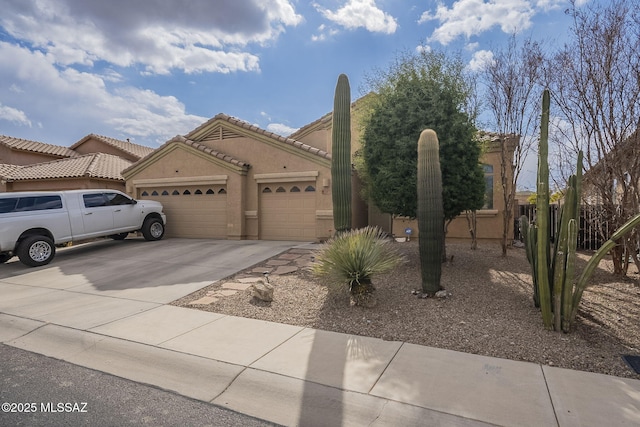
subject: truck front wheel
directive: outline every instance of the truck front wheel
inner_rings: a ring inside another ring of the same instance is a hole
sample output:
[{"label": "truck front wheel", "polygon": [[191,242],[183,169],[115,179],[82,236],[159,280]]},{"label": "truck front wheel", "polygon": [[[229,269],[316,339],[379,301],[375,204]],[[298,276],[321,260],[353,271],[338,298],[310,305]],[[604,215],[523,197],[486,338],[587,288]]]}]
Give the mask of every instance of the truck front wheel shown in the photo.
[{"label": "truck front wheel", "polygon": [[142,233],[146,241],[151,241],[159,240],[163,237],[165,230],[163,222],[157,218],[149,218],[144,221],[142,229]]},{"label": "truck front wheel", "polygon": [[55,254],[55,247],[53,242],[48,236],[29,236],[22,241],[18,247],[17,254],[21,262],[25,265],[35,267],[45,265],[51,262]]}]

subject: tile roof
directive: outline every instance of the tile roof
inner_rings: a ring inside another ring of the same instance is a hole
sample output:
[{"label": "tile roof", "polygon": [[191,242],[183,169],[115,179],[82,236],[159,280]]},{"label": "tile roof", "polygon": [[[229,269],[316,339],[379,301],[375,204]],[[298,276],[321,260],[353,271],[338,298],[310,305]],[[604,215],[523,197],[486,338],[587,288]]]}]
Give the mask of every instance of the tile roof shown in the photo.
[{"label": "tile roof", "polygon": [[[195,141],[190,140],[183,136],[177,135],[168,141],[156,150],[153,150],[160,152],[165,147],[174,143],[181,143],[196,149],[231,164],[246,170],[250,169],[250,164],[234,158]],[[150,153],[122,171],[124,173],[128,170],[152,157],[154,153]]]},{"label": "tile roof", "polygon": [[86,177],[107,179],[124,181],[121,172],[126,168],[130,166],[131,162],[114,155],[102,153],[93,153],[72,158],[62,159],[48,162],[22,166],[16,166],[14,170],[9,170],[5,178],[12,181],[47,179],[57,179]]},{"label": "tile roof", "polygon": [[291,138],[284,137],[274,133],[265,130],[242,120],[220,113],[215,116],[186,135],[186,139],[190,139],[194,135],[214,122],[219,120],[227,122],[252,132],[257,133],[279,142],[293,146],[297,148],[319,156],[327,159],[331,159],[331,154],[317,148],[313,147]]},{"label": "tile roof", "polygon": [[95,134],[89,134],[71,146],[70,149],[73,150],[86,141],[90,139],[95,139],[104,143],[110,145],[139,159],[144,157],[154,151],[156,149],[145,146],[104,136]]},{"label": "tile roof", "polygon": [[19,169],[20,166],[11,164],[0,164],[0,177],[5,177],[9,176],[18,169]]},{"label": "tile roof", "polygon": [[26,151],[31,152],[51,155],[66,158],[78,156],[76,152],[67,147],[60,146],[34,141],[28,140],[2,135],[0,135],[0,144],[14,150]]}]

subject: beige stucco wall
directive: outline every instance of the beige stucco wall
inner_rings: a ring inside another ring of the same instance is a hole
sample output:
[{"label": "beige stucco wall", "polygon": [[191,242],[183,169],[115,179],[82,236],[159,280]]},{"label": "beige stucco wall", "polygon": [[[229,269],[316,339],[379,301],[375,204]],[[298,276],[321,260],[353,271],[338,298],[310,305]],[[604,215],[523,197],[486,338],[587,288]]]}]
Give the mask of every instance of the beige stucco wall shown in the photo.
[{"label": "beige stucco wall", "polygon": [[251,165],[247,171],[241,171],[229,163],[180,142],[175,142],[158,150],[143,167],[134,169],[135,173],[127,175],[127,192],[135,196],[138,188],[143,187],[145,182],[161,180],[167,184],[202,180],[212,176],[219,180],[222,175],[227,186],[227,232],[228,239],[258,239],[260,234],[259,225],[260,212],[259,199],[259,183],[270,182],[296,182],[301,181],[314,185],[316,189],[316,236],[318,240],[327,239],[333,218],[327,221],[327,211],[331,212],[330,172],[327,160],[291,146],[282,146],[276,141],[265,141],[244,136],[240,138],[212,141],[201,141],[200,143]]},{"label": "beige stucco wall", "polygon": [[317,125],[312,129],[308,132],[306,132],[295,139],[310,146],[311,146],[327,152],[331,152],[331,129],[327,127],[327,124],[323,123]]}]

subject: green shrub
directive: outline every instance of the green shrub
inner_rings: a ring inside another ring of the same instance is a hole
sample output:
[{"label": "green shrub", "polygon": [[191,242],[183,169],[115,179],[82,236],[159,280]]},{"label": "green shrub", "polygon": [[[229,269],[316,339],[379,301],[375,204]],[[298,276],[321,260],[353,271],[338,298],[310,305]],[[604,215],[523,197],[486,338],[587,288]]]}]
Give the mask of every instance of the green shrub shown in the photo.
[{"label": "green shrub", "polygon": [[350,292],[354,305],[365,305],[370,301],[370,297],[375,288],[372,283],[373,276],[391,271],[400,264],[404,262],[404,258],[393,248],[393,241],[387,238],[385,233],[376,227],[366,227],[341,233],[327,241],[315,255],[315,260],[311,267],[312,273],[317,277],[328,279],[328,284],[333,286],[344,287]]}]

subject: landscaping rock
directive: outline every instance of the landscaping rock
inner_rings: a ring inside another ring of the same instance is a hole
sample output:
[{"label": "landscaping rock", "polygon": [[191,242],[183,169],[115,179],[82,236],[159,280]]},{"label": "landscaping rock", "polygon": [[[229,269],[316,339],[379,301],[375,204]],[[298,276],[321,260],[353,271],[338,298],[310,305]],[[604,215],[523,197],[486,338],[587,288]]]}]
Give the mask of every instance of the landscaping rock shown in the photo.
[{"label": "landscaping rock", "polygon": [[206,296],[191,302],[190,301],[189,305],[207,305],[212,303],[218,301],[218,298],[211,296]]},{"label": "landscaping rock", "polygon": [[447,298],[448,294],[446,290],[441,290],[437,292],[436,291],[435,296],[437,298]]},{"label": "landscaping rock", "polygon": [[227,282],[222,285],[223,290],[224,289],[228,289],[240,291],[243,291],[249,288],[252,285],[249,283],[245,283]]},{"label": "landscaping rock", "polygon": [[280,266],[271,274],[278,275],[282,275],[292,273],[298,271],[298,267],[296,266]]},{"label": "landscaping rock", "polygon": [[267,283],[266,283],[261,279],[251,286],[251,288],[253,297],[265,302],[269,302],[273,301],[274,290],[273,286]]}]

